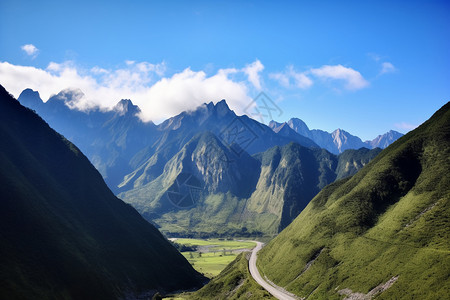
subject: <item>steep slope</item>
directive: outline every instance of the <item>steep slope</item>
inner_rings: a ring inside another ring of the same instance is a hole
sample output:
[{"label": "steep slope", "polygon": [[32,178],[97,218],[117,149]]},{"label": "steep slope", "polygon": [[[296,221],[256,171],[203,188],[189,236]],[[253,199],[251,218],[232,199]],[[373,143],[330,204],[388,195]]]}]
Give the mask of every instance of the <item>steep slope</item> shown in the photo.
[{"label": "steep slope", "polygon": [[258,178],[260,166],[259,161],[244,152],[238,157],[233,156],[232,150],[221,143],[217,137],[210,132],[206,132],[195,136],[175,155],[165,164],[164,171],[158,178],[142,186],[120,194],[119,197],[131,204],[146,218],[159,225],[166,232],[181,232],[185,234],[192,232],[198,232],[212,234],[229,233],[239,228],[238,222],[245,203],[244,199],[248,198],[254,189]]},{"label": "steep slope", "polygon": [[259,268],[268,278],[300,296],[310,299],[340,299],[347,295],[348,299],[368,299],[376,294],[378,299],[446,299],[450,292],[450,238],[449,234],[450,194],[450,103],[447,103],[426,122],[391,145],[354,176],[329,185],[319,193],[293,222],[260,252]]},{"label": "steep slope", "polygon": [[290,144],[282,147],[275,147],[261,154],[256,156],[261,162],[261,170],[258,182],[255,190],[248,202],[243,213],[247,222],[252,222],[253,219],[263,219],[267,221],[272,220],[271,226],[275,227],[276,231],[271,233],[279,232],[291,222],[304,208],[315,195],[326,185],[332,182],[336,179],[335,171],[337,160],[335,156],[327,151],[322,149],[312,149],[306,148],[294,143]]},{"label": "steep slope", "polygon": [[121,100],[111,111],[103,111],[97,108],[93,108],[87,111],[80,111],[76,109],[72,109],[73,105],[83,94],[80,90],[66,89],[51,97],[44,103],[37,92],[27,89],[21,93],[18,99],[20,103],[34,110],[52,127],[78,146],[100,172],[108,185],[113,191],[117,193],[117,185],[122,181],[124,176],[137,168],[141,161],[135,158],[136,153],[154,142],[156,138],[156,127],[152,122],[146,123],[141,122],[137,115],[141,110],[129,100]]},{"label": "steep slope", "polygon": [[338,155],[338,162],[336,170],[337,178],[335,179],[340,179],[356,174],[357,171],[361,169],[372,160],[381,152],[381,148],[377,148],[370,150],[366,148],[361,148],[357,150],[351,149],[347,150],[342,153]]},{"label": "steep slope", "polygon": [[115,197],[107,187],[100,175],[81,152],[75,146],[53,130],[36,114],[22,106],[0,86],[0,175],[0,291],[1,299],[99,299],[134,298],[140,294],[152,295],[156,290],[164,291],[193,288],[201,285],[203,279],[163,236],[131,207]]},{"label": "steep slope", "polygon": [[215,105],[211,102],[198,107],[194,111],[184,112],[165,121],[158,126],[159,136],[153,145],[140,152],[139,157],[146,157],[146,161],[132,172],[126,175],[123,182],[119,184],[120,191],[125,191],[140,187],[148,183],[162,174],[165,164],[190,140],[198,134],[207,131],[212,133],[226,146],[231,150],[230,159],[237,160],[244,151],[250,154],[261,152],[277,145],[281,146],[294,141],[306,147],[318,147],[314,142],[293,132],[288,136],[277,134],[268,127],[246,116],[237,116],[228,106],[224,99]]}]

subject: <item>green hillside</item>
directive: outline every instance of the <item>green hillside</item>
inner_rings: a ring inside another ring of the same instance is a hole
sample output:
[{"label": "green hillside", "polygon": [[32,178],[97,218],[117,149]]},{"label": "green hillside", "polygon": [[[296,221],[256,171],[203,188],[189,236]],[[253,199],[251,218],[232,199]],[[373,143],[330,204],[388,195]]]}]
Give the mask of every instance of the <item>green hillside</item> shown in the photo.
[{"label": "green hillside", "polygon": [[260,271],[277,284],[284,287],[300,296],[310,299],[340,299],[347,297],[354,299],[368,299],[376,294],[378,299],[446,299],[450,293],[450,175],[450,104],[448,103],[420,127],[401,138],[379,154],[376,158],[354,176],[329,185],[316,196],[294,222],[285,229],[260,252],[258,262]]},{"label": "green hillside", "polygon": [[151,295],[158,290],[162,292],[199,287],[204,280],[163,236],[131,207],[115,197],[107,187],[99,173],[75,146],[53,130],[34,112],[22,106],[0,86],[0,187],[0,299],[100,299],[135,298],[139,295]]}]

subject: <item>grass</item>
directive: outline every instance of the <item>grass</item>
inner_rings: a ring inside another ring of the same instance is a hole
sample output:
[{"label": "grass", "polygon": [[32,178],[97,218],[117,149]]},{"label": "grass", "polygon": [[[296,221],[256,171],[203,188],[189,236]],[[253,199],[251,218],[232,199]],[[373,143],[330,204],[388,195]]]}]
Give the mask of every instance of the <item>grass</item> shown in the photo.
[{"label": "grass", "polygon": [[275,299],[266,291],[254,281],[249,272],[248,267],[248,253],[241,253],[216,277],[211,280],[208,284],[201,289],[193,293],[187,293],[177,296],[187,300],[213,299],[217,300],[226,299],[232,300],[237,299],[247,299],[251,300],[268,299]]},{"label": "grass", "polygon": [[192,247],[201,246],[199,250],[195,251],[181,252],[184,256],[198,272],[199,272],[210,278],[217,276],[230,263],[235,259],[238,254],[236,250],[243,249],[250,249],[254,247],[255,243],[250,241],[217,239],[195,239],[181,238],[175,240],[176,243]]},{"label": "grass", "polygon": [[[258,263],[259,270],[277,284],[300,296],[310,299],[343,299],[337,291],[348,288],[355,292],[366,293],[397,275],[399,279],[387,290],[378,295],[376,299],[447,299],[450,292],[450,177],[447,173],[450,168],[450,104],[447,104],[428,121],[384,150],[370,163],[354,176],[329,185],[315,197],[297,219],[264,248],[259,254]],[[310,261],[309,269],[304,268]]]},{"label": "grass", "polygon": [[176,243],[185,245],[198,246],[214,246],[210,249],[221,250],[224,248],[227,250],[232,250],[249,248],[253,248],[255,245],[255,243],[251,241],[237,240],[214,239],[190,239],[180,238],[176,239]]},{"label": "grass", "polygon": [[[236,258],[237,254],[232,254],[228,253],[225,255],[221,254],[221,252],[215,253],[203,253],[200,258],[197,252],[191,253],[193,252],[184,252],[182,253],[185,257],[192,265],[198,272],[203,273],[206,277],[212,278],[216,276],[230,263]],[[189,256],[193,253],[193,257]]]}]

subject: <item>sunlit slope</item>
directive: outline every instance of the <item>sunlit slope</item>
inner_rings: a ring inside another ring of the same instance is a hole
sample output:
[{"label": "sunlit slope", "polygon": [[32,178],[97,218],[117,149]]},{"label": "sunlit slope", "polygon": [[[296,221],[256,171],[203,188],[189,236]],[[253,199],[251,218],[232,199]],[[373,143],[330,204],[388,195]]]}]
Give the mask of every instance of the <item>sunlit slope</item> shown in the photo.
[{"label": "sunlit slope", "polygon": [[[311,299],[340,299],[355,292],[372,295],[377,294],[379,299],[445,299],[450,293],[450,224],[449,220],[450,210],[450,105],[448,102],[426,122],[381,152],[374,160],[352,177],[333,183],[320,192],[294,221],[260,252],[258,261],[260,270],[276,283],[299,295]],[[392,285],[384,291],[380,285],[390,281]]]}]

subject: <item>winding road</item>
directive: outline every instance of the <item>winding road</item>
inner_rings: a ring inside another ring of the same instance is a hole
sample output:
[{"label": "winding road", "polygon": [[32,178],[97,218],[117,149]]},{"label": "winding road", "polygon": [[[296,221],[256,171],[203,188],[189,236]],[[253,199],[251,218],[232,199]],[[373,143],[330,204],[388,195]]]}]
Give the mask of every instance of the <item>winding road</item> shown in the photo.
[{"label": "winding road", "polygon": [[249,262],[249,269],[251,274],[255,281],[265,289],[273,296],[278,299],[283,300],[296,300],[295,296],[285,291],[280,287],[272,285],[262,278],[258,270],[256,265],[257,255],[258,251],[262,249],[263,244],[257,241],[253,241],[258,245],[253,249]]}]

